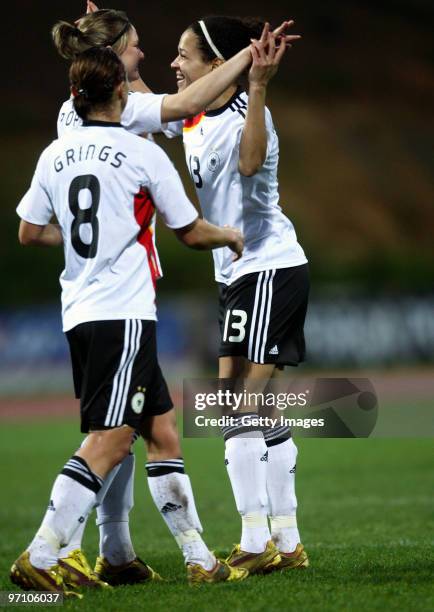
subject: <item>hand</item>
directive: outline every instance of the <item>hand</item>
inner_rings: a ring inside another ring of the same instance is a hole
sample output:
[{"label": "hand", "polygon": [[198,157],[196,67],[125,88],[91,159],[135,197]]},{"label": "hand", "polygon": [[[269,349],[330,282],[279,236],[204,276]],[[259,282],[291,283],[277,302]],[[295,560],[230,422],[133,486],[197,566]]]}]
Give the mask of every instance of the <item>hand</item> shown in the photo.
[{"label": "hand", "polygon": [[284,31],[294,25],[294,20],[289,20],[282,22],[282,24],[273,31],[273,33],[279,42],[285,42],[286,47],[292,47],[292,43],[301,38],[301,35],[289,35],[283,34]]},{"label": "hand", "polygon": [[[97,5],[93,2],[91,0],[87,0],[86,9],[86,15],[92,13],[97,12],[99,9]],[[77,28],[79,26],[80,22],[83,18],[84,17],[81,17],[74,22]]]},{"label": "hand", "polygon": [[91,0],[87,0],[87,8],[86,12],[87,14],[97,12],[99,9],[97,5],[93,2]]},{"label": "hand", "polygon": [[228,244],[227,246],[234,252],[233,261],[238,261],[241,257],[243,252],[244,244],[244,238],[240,231],[236,228],[225,225],[224,228],[227,236]]},{"label": "hand", "polygon": [[[284,31],[294,25],[294,21],[292,20],[285,21],[272,32],[275,38],[278,43],[278,48],[282,42],[285,44],[285,47],[292,47],[292,43],[301,38],[301,35],[290,35],[284,34]],[[247,47],[240,52],[245,55],[246,67],[251,63],[252,59],[251,46]],[[269,24],[265,24],[263,31],[261,35],[261,40],[265,30],[269,31]],[[266,47],[268,43],[266,40]]]},{"label": "hand", "polygon": [[253,39],[250,49],[252,57],[252,65],[249,72],[249,82],[250,86],[255,85],[265,89],[269,80],[273,77],[276,72],[281,59],[286,49],[286,44],[281,43],[279,47],[276,47],[276,35],[269,31],[269,23],[266,23],[263,30],[260,40]]}]

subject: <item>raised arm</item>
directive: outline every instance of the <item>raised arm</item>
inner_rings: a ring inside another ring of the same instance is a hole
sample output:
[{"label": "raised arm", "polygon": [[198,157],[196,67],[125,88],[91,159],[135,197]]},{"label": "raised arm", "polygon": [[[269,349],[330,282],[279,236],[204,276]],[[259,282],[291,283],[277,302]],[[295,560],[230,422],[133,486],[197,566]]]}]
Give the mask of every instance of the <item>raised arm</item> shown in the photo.
[{"label": "raised arm", "polygon": [[[238,167],[241,174],[245,176],[252,176],[257,173],[265,161],[267,149],[267,134],[265,120],[265,107],[266,91],[269,80],[274,76],[287,46],[280,41],[280,45],[276,47],[276,37],[274,32],[270,33],[267,23],[260,40],[252,42],[251,51],[253,60],[249,75],[249,92],[247,113],[241,137],[240,146],[239,163]],[[300,36],[293,36],[294,40]]]},{"label": "raised arm", "polygon": [[162,123],[164,123],[194,116],[200,113],[226,90],[251,63],[251,57],[250,48],[246,47],[233,57],[211,72],[197,80],[180,93],[167,95],[163,99],[161,114]]},{"label": "raised arm", "polygon": [[[162,105],[161,119],[163,123],[174,121],[199,114],[237,79],[242,72],[252,63],[251,47],[247,47],[225,62],[216,69],[191,84],[181,92],[165,96]],[[284,35],[285,30],[293,25],[294,21],[284,21],[273,33],[274,37],[280,37],[284,52],[285,45],[291,46],[291,42],[297,39],[299,35]],[[265,31],[268,37],[269,25],[264,31],[261,37],[261,41]],[[267,43],[267,37],[264,42]]]},{"label": "raised arm", "polygon": [[[220,66],[215,70],[201,78],[181,92],[174,94],[169,94],[164,97],[161,110],[161,117],[162,123],[166,123],[193,116],[199,114],[229,86],[249,65],[252,59],[249,46],[235,56]],[[141,78],[129,82],[130,89],[135,92],[146,93],[151,91]]]}]

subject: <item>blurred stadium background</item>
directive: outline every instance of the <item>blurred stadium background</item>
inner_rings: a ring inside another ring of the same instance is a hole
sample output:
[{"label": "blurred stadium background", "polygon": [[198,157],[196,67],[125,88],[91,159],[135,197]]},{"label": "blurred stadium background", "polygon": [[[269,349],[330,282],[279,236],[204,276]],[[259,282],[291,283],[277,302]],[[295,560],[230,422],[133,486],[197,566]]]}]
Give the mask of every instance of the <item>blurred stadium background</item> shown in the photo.
[{"label": "blurred stadium background", "polygon": [[[280,184],[282,205],[294,224],[309,259],[312,277],[312,298],[307,321],[308,355],[307,368],[403,369],[403,376],[414,367],[430,376],[434,358],[434,250],[433,246],[434,198],[433,166],[434,100],[432,21],[434,10],[430,0],[329,1],[262,3],[242,0],[237,3],[219,2],[219,13],[260,15],[275,23],[292,16],[304,39],[289,53],[269,89],[268,100],[280,138]],[[58,276],[62,268],[62,251],[23,248],[18,245],[15,207],[30,182],[39,153],[54,137],[58,107],[67,95],[67,66],[56,54],[50,40],[50,27],[58,18],[75,19],[81,14],[85,2],[41,3],[26,1],[8,7],[8,19],[2,34],[8,58],[4,66],[2,127],[2,183],[0,347],[0,392],[2,396],[71,391],[68,351],[60,329]],[[184,376],[215,372],[215,350],[217,345],[216,296],[210,255],[185,250],[169,231],[160,226],[157,237],[165,275],[159,284],[159,347],[165,371],[174,384]],[[137,27],[146,58],[142,66],[142,77],[156,91],[174,91],[175,82],[169,66],[181,31],[198,16],[216,12],[217,6],[208,2],[181,5],[164,1],[152,5],[130,0],[110,5],[126,11]],[[187,172],[181,142],[158,140],[173,159],[192,198],[196,202]]]},{"label": "blurred stadium background", "polygon": [[[308,362],[294,374],[305,376],[368,376],[375,384],[381,405],[391,408],[387,436],[414,436],[416,430],[390,427],[398,411],[410,412],[420,435],[432,436],[434,385],[434,183],[433,179],[434,97],[433,0],[320,0],[262,3],[256,0],[178,3],[164,1],[148,3],[130,0],[110,3],[111,7],[125,10],[137,27],[146,56],[142,77],[157,92],[176,90],[169,65],[175,54],[179,35],[195,18],[212,13],[264,16],[274,24],[293,16],[304,39],[289,53],[269,89],[268,100],[280,139],[280,184],[282,205],[293,222],[311,263],[312,295],[307,321]],[[147,588],[145,597],[140,586],[90,596],[69,610],[141,610],[144,601],[155,610],[288,610],[432,610],[433,593],[432,522],[432,440],[301,440],[297,485],[300,528],[313,565],[309,572],[288,576],[253,577],[237,588],[187,592],[181,557],[145,490],[142,446],[137,447],[136,502],[131,521],[137,552],[170,580]],[[4,8],[1,39],[4,47],[1,126],[0,355],[0,460],[3,483],[0,513],[0,589],[11,589],[8,573],[11,562],[34,534],[44,510],[51,481],[80,437],[67,348],[61,329],[58,277],[63,265],[62,251],[18,246],[16,205],[28,186],[40,151],[54,138],[58,107],[68,94],[67,66],[55,53],[48,33],[55,20],[79,18],[85,2],[19,1]],[[210,255],[186,250],[164,226],[158,229],[159,249],[165,276],[159,283],[159,348],[164,370],[177,400],[183,378],[216,375],[217,301]],[[239,536],[239,526],[223,462],[222,440],[185,440],[183,450],[209,544],[223,554]],[[187,190],[195,202],[180,142],[160,140],[183,177]],[[97,553],[97,532],[92,525],[86,531],[85,545],[91,563]]]}]

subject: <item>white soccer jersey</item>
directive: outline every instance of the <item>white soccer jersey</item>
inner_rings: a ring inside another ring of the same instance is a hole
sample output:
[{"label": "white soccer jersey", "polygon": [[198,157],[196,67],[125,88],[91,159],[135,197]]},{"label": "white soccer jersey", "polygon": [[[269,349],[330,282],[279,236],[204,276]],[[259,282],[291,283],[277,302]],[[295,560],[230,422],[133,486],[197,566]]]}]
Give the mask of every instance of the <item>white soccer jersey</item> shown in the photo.
[{"label": "white soccer jersey", "polygon": [[[195,185],[204,218],[217,225],[228,225],[236,227],[244,234],[245,246],[242,258],[234,263],[232,251],[226,247],[213,250],[216,281],[230,284],[244,274],[275,268],[283,268],[297,266],[308,262],[298,242],[293,225],[280,208],[277,177],[278,157],[278,140],[269,110],[265,109],[268,146],[266,159],[261,169],[253,177],[243,177],[238,170],[240,141],[245,119],[248,97],[245,92],[238,91],[225,106],[217,110],[204,113],[183,122],[183,137],[188,168]],[[179,122],[168,124],[172,134],[180,131]]]},{"label": "white soccer jersey", "polygon": [[[162,101],[166,94],[159,94],[135,92],[129,92],[126,106],[122,113],[121,120],[123,127],[134,134],[155,133],[163,131],[165,124],[161,124],[161,109]],[[75,111],[72,97],[62,104],[58,117],[57,124],[57,129],[58,137],[60,137],[68,130],[78,127],[82,125],[82,120]]]},{"label": "white soccer jersey", "polygon": [[154,238],[153,226],[156,207],[168,227],[175,229],[187,226],[197,218],[197,212],[185,194],[179,175],[163,150],[151,142],[128,133],[120,124],[91,121],[79,128],[70,131],[47,147],[41,155],[29,190],[18,205],[17,212],[23,220],[38,225],[46,225],[55,214],[61,227],[64,242],[65,268],[61,275],[63,328],[65,332],[81,323],[98,320],[127,319],[156,319],[155,294],[155,281],[161,274]]}]

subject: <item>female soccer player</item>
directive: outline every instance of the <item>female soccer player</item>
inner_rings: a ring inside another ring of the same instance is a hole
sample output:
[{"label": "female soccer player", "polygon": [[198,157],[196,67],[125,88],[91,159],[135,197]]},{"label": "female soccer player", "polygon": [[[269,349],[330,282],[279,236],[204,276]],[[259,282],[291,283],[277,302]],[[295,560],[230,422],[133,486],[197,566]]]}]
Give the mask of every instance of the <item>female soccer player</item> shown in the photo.
[{"label": "female soccer player", "polygon": [[[77,57],[71,66],[70,79],[75,110],[83,121],[83,126],[54,141],[41,155],[30,188],[16,209],[21,218],[19,237],[23,245],[64,246],[65,268],[61,276],[63,327],[70,345],[76,394],[81,398],[81,430],[89,433],[85,444],[66,462],[52,489],[48,508],[41,525],[29,547],[11,567],[11,581],[24,588],[60,591],[68,594],[62,563],[58,561],[61,548],[69,543],[74,532],[85,519],[104,491],[106,482],[114,467],[128,455],[134,432],[148,426],[173,430],[173,405],[157,360],[155,330],[155,250],[152,244],[150,222],[155,207],[181,241],[192,248],[205,249],[227,246],[239,257],[243,247],[242,235],[235,229],[218,227],[200,220],[195,209],[186,197],[175,169],[163,151],[153,143],[130,134],[121,127],[120,118],[128,98],[126,75],[123,64],[111,49],[93,48]],[[155,461],[152,475],[155,499],[163,506],[169,488],[178,488],[183,502],[176,510],[173,532],[184,553],[190,582],[212,582],[244,579],[247,574],[215,559],[200,536],[201,529],[188,476],[184,472],[178,441],[175,458],[171,462]],[[159,458],[158,449],[150,447],[148,457],[151,462]],[[54,214],[60,225],[49,223]],[[150,579],[159,578],[149,567]]]},{"label": "female soccer player", "polygon": [[[128,523],[129,513],[133,505],[133,486],[134,454],[125,458],[106,495],[97,508],[97,522],[100,532],[100,555],[95,569],[98,576],[113,585],[119,584],[146,581],[149,575],[146,567],[136,555],[131,540]],[[247,39],[245,49],[211,75],[199,80],[189,89],[173,95],[158,95],[150,93],[129,93],[127,105],[122,114],[122,123],[127,130],[137,134],[161,131],[166,121],[194,114],[225,90],[232,80],[252,61]],[[53,38],[57,49],[64,58],[72,59],[76,53],[92,46],[110,45],[122,60],[126,68],[129,80],[144,91],[146,88],[139,78],[138,65],[143,56],[139,46],[137,32],[124,13],[113,10],[100,10],[92,3],[88,3],[88,14],[79,21],[77,25],[60,22],[53,28]],[[165,469],[174,468],[174,458],[179,457],[176,453],[177,434],[173,434],[174,423],[170,429],[165,422],[163,428],[157,430],[157,423],[152,429],[145,432],[148,442],[158,454],[158,460],[168,462]],[[85,524],[83,523],[67,547],[60,552],[64,569],[71,568],[70,577],[73,585],[75,575],[80,575],[80,580],[87,576],[90,581],[94,579],[81,549],[81,542]],[[71,99],[64,103],[59,113],[58,126],[59,135],[81,124],[81,120],[75,111]],[[148,481],[154,498],[155,468],[152,461],[147,463]],[[177,514],[164,512],[163,516],[173,533],[172,523]],[[175,508],[180,502],[172,494],[169,501]],[[281,35],[287,26],[286,21],[275,31]],[[159,261],[155,260],[155,277],[160,275]],[[288,36],[284,39],[288,42],[294,37]],[[165,501],[159,509],[165,508]],[[152,234],[152,242],[156,234]]]},{"label": "female soccer player", "polygon": [[[122,114],[122,124],[127,130],[137,134],[161,132],[167,122],[193,116],[199,112],[224,91],[251,63],[250,42],[218,71],[200,80],[190,89],[176,94],[152,94],[140,78],[138,66],[144,55],[139,46],[139,38],[136,30],[124,12],[110,9],[99,9],[91,2],[93,8],[76,25],[63,21],[57,23],[52,30],[54,44],[60,55],[66,59],[71,60],[78,54],[91,47],[110,46],[119,56],[125,65],[130,85],[140,91],[130,92],[127,105]],[[64,130],[80,124],[81,120],[74,111],[71,98],[62,105],[58,119],[58,135],[62,134]],[[284,22],[276,32],[282,33],[286,26]]]},{"label": "female soccer player", "polygon": [[[170,66],[175,70],[179,93],[187,90],[201,79],[214,73],[253,38],[253,63],[248,74],[248,95],[235,81],[198,116],[183,123],[183,138],[187,162],[205,218],[211,222],[234,225],[241,228],[245,237],[244,258],[234,262],[227,248],[213,250],[216,281],[219,285],[221,342],[219,353],[219,378],[224,379],[243,379],[248,390],[262,391],[265,383],[275,375],[277,369],[303,361],[305,349],[303,329],[309,290],[307,260],[297,240],[293,225],[280,209],[277,178],[278,140],[269,110],[265,106],[267,84],[276,71],[285,49],[277,37],[271,34],[268,49],[263,48],[269,27],[252,20],[213,15],[195,22],[181,35],[177,57]],[[277,568],[308,566],[308,559],[300,541],[296,520],[296,501],[294,484],[297,449],[285,428],[247,433],[241,427],[223,428],[226,444],[226,463],[237,506],[242,519],[241,542],[230,555],[229,563],[255,573]],[[271,522],[271,534],[268,526],[267,511]]]},{"label": "female soccer player", "polygon": [[[144,56],[139,46],[139,40],[136,29],[124,12],[110,9],[99,10],[93,3],[88,3],[88,13],[76,25],[63,21],[56,24],[52,32],[54,44],[60,55],[66,59],[72,60],[77,54],[89,48],[110,46],[121,59],[126,69],[129,82],[142,92],[129,92],[127,103],[122,113],[121,124],[130,132],[137,134],[159,132],[163,130],[165,122],[193,115],[224,90],[229,84],[251,61],[249,48],[244,49],[233,62],[217,74],[217,79],[209,77],[187,92],[170,95],[151,94],[140,78],[138,67]],[[135,553],[129,530],[129,514],[133,506],[133,489],[135,457],[131,452],[111,476],[113,480],[104,497],[100,497],[97,509],[97,522],[100,533],[100,552],[95,569],[96,575],[91,571],[81,547],[86,521],[82,523],[67,546],[61,549],[60,557],[66,580],[73,586],[85,583],[98,585],[98,577],[114,586],[119,584],[145,582],[151,577],[146,565]],[[172,533],[176,533],[177,512],[162,512],[169,502],[175,509],[181,502],[171,491],[181,489],[168,486],[183,468],[175,420],[169,415],[164,420],[158,419],[144,433],[151,452],[146,468],[151,492]],[[58,136],[81,125],[82,120],[75,110],[72,97],[61,106],[57,122]],[[149,248],[155,252],[149,256],[155,281],[161,276],[161,269],[155,247],[155,215],[150,219],[151,231],[148,236]],[[167,487],[160,493],[157,485],[167,481]]]}]

